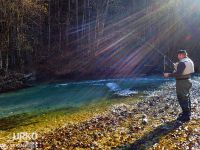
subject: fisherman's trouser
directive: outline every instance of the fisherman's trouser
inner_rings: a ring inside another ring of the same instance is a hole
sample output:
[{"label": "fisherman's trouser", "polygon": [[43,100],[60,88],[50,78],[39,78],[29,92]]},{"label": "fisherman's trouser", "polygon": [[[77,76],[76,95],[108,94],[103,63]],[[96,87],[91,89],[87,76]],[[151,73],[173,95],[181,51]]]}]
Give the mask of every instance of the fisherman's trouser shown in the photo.
[{"label": "fisherman's trouser", "polygon": [[180,106],[181,106],[183,115],[188,116],[192,115],[191,114],[191,105],[190,94],[190,90],[192,86],[191,80],[189,79],[184,79],[180,80],[176,80],[176,90],[177,96]]}]

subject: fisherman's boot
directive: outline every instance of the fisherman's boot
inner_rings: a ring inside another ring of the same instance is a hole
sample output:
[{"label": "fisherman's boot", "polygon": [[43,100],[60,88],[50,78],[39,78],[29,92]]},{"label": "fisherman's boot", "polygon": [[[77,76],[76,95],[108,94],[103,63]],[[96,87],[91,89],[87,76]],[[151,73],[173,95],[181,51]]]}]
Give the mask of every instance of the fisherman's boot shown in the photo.
[{"label": "fisherman's boot", "polygon": [[177,119],[177,120],[182,122],[186,122],[190,120],[191,113],[190,102],[189,100],[179,100],[179,103],[182,109],[182,112]]}]

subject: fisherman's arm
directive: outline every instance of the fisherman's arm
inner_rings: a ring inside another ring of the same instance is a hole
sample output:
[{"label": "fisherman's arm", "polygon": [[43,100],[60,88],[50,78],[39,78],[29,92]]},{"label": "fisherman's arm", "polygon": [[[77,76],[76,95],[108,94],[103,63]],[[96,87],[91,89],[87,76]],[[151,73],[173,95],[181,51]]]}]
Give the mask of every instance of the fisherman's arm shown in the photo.
[{"label": "fisherman's arm", "polygon": [[175,72],[171,73],[164,73],[164,77],[177,77],[181,76],[183,72],[186,67],[185,63],[184,62],[180,62],[177,67],[177,70]]}]

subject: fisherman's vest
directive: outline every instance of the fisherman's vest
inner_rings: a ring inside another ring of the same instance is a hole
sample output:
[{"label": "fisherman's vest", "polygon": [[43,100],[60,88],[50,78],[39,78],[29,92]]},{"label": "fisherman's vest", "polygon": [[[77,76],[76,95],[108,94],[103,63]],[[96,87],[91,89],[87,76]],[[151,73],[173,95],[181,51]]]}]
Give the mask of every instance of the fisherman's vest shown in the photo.
[{"label": "fisherman's vest", "polygon": [[179,61],[185,63],[185,67],[186,66],[182,74],[183,75],[188,75],[192,73],[194,73],[194,65],[193,61],[189,58],[187,58],[189,57],[185,58]]}]

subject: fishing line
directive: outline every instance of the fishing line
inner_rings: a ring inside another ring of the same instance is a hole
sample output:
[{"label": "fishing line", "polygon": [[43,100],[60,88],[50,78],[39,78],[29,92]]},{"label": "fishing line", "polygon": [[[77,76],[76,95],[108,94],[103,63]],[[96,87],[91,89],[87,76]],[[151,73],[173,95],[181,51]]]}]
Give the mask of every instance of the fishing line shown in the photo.
[{"label": "fishing line", "polygon": [[159,50],[160,49],[155,48],[155,45],[154,45],[149,42],[144,40],[146,39],[138,37],[135,36],[136,38],[142,41],[146,42],[147,45],[151,47],[151,48],[157,50],[155,51],[163,57],[163,70],[165,73],[166,69],[166,59],[168,59],[170,63],[174,65],[174,63],[169,57]]}]

